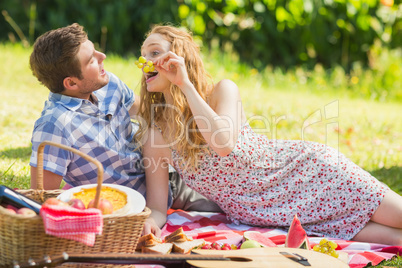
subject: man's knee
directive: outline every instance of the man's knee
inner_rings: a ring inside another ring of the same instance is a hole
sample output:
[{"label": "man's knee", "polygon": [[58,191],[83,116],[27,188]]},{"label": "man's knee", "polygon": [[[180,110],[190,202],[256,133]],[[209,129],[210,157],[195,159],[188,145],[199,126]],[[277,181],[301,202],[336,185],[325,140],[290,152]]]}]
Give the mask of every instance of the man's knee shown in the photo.
[{"label": "man's knee", "polygon": [[188,211],[216,212],[222,212],[219,206],[214,202],[208,199],[199,193],[195,191],[186,185],[182,180],[177,172],[170,173],[169,178],[172,190],[173,199],[173,203],[171,208],[176,209],[180,209]]}]

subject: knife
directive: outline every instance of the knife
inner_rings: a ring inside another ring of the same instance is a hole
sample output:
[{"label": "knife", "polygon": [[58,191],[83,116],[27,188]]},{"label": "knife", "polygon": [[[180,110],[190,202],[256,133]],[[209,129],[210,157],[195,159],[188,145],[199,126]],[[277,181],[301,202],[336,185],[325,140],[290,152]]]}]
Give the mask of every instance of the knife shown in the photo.
[{"label": "knife", "polygon": [[279,253],[286,257],[292,260],[305,266],[311,266],[309,262],[308,263],[308,259],[296,253],[281,252]]}]

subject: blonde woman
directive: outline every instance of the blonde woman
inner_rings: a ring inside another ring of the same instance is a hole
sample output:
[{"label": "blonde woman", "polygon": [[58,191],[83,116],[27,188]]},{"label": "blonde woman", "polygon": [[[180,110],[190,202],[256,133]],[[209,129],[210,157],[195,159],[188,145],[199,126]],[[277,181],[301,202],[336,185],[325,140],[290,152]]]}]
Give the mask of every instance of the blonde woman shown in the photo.
[{"label": "blonde woman", "polygon": [[308,234],[396,245],[402,245],[402,197],[397,194],[335,150],[318,143],[299,141],[271,140],[254,132],[247,123],[242,107],[238,87],[231,80],[223,80],[214,84],[204,68],[199,51],[199,47],[188,32],[175,27],[159,25],[152,28],[142,46],[142,56],[154,62],[155,72],[144,73],[141,89],[139,116],[142,122],[136,138],[141,141],[146,171],[147,206],[152,210],[151,217],[147,220],[143,232],[160,235],[160,228],[166,223],[168,187],[168,174],[169,164],[173,166],[187,185],[217,203],[232,222],[259,226],[288,227],[296,213]]}]

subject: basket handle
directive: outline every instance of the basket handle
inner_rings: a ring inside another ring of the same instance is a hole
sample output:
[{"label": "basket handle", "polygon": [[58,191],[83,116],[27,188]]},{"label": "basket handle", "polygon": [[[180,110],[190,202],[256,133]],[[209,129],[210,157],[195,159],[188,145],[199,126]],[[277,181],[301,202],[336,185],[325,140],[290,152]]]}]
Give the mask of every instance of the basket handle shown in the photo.
[{"label": "basket handle", "polygon": [[43,184],[43,159],[44,149],[46,145],[57,147],[74,153],[80,156],[86,160],[96,165],[98,171],[97,174],[97,187],[96,191],[94,207],[98,209],[103,180],[103,176],[104,170],[102,164],[97,160],[78,150],[64,145],[49,141],[44,141],[38,146],[37,167],[37,189],[42,190],[44,189]]}]

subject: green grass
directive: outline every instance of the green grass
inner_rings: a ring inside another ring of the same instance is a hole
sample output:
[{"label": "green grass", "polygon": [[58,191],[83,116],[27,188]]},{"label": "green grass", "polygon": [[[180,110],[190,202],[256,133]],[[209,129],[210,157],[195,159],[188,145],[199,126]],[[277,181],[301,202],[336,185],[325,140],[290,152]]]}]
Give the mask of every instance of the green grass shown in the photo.
[{"label": "green grass", "polygon": [[390,260],[386,260],[382,262],[382,263],[377,266],[373,266],[375,267],[384,268],[398,268],[402,267],[402,257],[400,256],[396,256],[398,257],[393,258]]},{"label": "green grass", "polygon": [[[370,99],[339,85],[347,85],[341,81],[331,89],[328,76],[323,75],[323,71],[319,69],[309,73],[300,69],[284,73],[279,70],[267,70],[260,74],[244,65],[237,63],[236,57],[214,53],[205,59],[206,68],[215,75],[215,81],[225,78],[230,78],[238,84],[248,120],[255,129],[271,138],[284,139],[302,139],[320,142],[336,148],[357,164],[386,183],[395,191],[402,193],[402,143],[402,123],[400,119],[402,108],[399,98],[382,101]],[[26,49],[19,45],[0,44],[0,55],[2,79],[0,81],[0,128],[0,183],[19,188],[29,188],[29,162],[31,147],[30,138],[34,122],[39,116],[49,91],[37,82],[32,75],[28,64],[30,49]],[[106,69],[115,73],[138,94],[140,73],[133,63],[134,57],[125,58],[109,55],[105,63]],[[347,75],[341,74],[336,80],[343,81],[347,80]]]},{"label": "green grass", "polygon": [[[284,139],[302,139],[320,142],[336,148],[357,164],[391,187],[395,191],[402,195],[402,122],[401,117],[402,111],[400,85],[400,80],[391,83],[395,88],[388,89],[387,93],[378,90],[370,91],[370,85],[364,82],[366,77],[370,81],[376,78],[380,79],[382,71],[356,72],[350,77],[338,69],[329,74],[318,67],[312,72],[297,69],[286,72],[268,68],[262,74],[239,63],[234,56],[213,53],[205,58],[206,67],[215,77],[215,82],[225,77],[234,80],[238,85],[242,96],[244,109],[252,127],[271,138]],[[49,91],[39,84],[32,75],[28,63],[30,50],[18,45],[0,44],[0,72],[2,76],[0,83],[0,183],[13,188],[28,189],[30,184],[30,175],[29,162],[31,150],[30,138],[34,122],[39,116]],[[133,63],[134,56],[125,59],[108,54],[105,64],[106,69],[116,74],[138,94],[140,73]],[[390,66],[382,62],[388,62],[398,69],[402,69],[402,63],[394,54],[390,54],[388,59],[383,60],[378,65]]]}]

